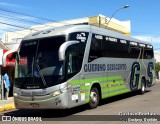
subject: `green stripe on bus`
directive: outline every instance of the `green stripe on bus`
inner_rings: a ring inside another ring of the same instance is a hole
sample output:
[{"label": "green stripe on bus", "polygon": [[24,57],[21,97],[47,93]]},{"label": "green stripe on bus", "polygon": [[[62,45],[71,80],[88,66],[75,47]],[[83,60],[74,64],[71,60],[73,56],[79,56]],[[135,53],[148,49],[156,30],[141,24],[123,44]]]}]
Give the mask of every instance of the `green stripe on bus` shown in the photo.
[{"label": "green stripe on bus", "polygon": [[124,84],[124,81],[122,80],[118,81],[112,82],[107,82],[107,85],[120,84]]},{"label": "green stripe on bus", "polygon": [[80,89],[83,90],[89,90],[91,86],[90,85],[88,86],[81,86]]},{"label": "green stripe on bus", "polygon": [[122,91],[128,89],[126,90],[130,89],[127,87],[123,87],[125,88],[119,88],[121,89],[117,88],[116,90],[116,87],[113,91],[113,89],[111,90],[107,90],[103,91],[103,94],[101,95],[109,94],[115,92]]},{"label": "green stripe on bus", "polygon": [[107,86],[107,83],[100,83],[101,88],[102,88]]},{"label": "green stripe on bus", "polygon": [[121,79],[121,76],[113,76],[109,77],[104,77],[105,80],[114,80]]},{"label": "green stripe on bus", "polygon": [[86,92],[85,95],[87,97],[89,97],[90,93],[90,91],[88,92]]},{"label": "green stripe on bus", "polygon": [[102,99],[114,96],[118,95],[129,92],[131,91],[128,89],[124,89],[126,90],[119,90],[115,92],[110,93],[102,95]]},{"label": "green stripe on bus", "polygon": [[122,85],[121,86],[117,86],[104,89],[102,89],[102,94],[104,92],[111,91],[118,90],[122,89],[127,88],[126,86]]},{"label": "green stripe on bus", "polygon": [[84,102],[89,103],[90,102],[90,98],[88,98],[84,100],[86,101]]},{"label": "green stripe on bus", "polygon": [[82,84],[96,82],[100,82],[104,81],[113,80],[121,79],[121,76],[113,76],[109,77],[103,77],[97,78],[93,78],[82,80],[75,80],[69,81],[69,84],[74,85]]}]

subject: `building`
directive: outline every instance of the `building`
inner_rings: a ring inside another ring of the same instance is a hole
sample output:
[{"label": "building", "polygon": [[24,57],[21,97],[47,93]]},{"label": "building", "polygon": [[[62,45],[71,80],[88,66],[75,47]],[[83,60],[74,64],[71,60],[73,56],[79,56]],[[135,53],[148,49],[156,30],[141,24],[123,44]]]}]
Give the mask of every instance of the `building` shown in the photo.
[{"label": "building", "polygon": [[160,52],[158,53],[156,53],[155,56],[156,63],[160,63]]}]

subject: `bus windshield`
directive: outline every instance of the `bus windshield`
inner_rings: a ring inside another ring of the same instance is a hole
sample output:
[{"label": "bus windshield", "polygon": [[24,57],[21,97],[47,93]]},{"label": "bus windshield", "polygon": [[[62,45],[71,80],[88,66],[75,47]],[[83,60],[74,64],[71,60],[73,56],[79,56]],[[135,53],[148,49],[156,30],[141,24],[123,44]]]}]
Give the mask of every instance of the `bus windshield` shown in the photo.
[{"label": "bus windshield", "polygon": [[56,37],[55,37],[40,39],[25,41],[22,42],[20,49],[19,54],[17,54],[16,64],[15,73],[15,83],[19,84],[20,83],[20,82],[24,84],[20,84],[21,86],[23,85],[25,89],[30,87],[33,88],[37,85],[37,87],[38,89],[40,85],[45,86],[52,86],[57,84],[58,83],[62,82],[63,76],[63,61],[59,61],[58,52],[59,48],[65,41],[65,36],[58,36]]}]

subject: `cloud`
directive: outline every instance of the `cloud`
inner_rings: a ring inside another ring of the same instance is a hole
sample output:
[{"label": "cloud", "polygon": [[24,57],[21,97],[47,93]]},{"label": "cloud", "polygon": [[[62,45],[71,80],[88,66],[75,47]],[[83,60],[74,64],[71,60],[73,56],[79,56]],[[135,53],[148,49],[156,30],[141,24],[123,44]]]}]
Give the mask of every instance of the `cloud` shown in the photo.
[{"label": "cloud", "polygon": [[137,35],[133,36],[133,37],[143,41],[149,42],[154,44],[159,43],[160,43],[160,37],[158,36],[144,35]]}]

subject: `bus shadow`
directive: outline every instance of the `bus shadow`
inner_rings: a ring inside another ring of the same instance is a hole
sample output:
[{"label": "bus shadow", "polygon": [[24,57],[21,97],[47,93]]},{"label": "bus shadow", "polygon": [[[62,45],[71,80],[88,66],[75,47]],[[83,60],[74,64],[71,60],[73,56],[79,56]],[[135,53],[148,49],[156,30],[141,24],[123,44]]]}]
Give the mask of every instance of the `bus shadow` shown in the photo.
[{"label": "bus shadow", "polygon": [[83,105],[69,109],[33,109],[35,110],[29,109],[18,109],[20,110],[16,109],[18,110],[9,111],[3,114],[4,116],[19,117],[34,117],[49,118],[57,118],[66,117],[80,112],[84,111],[88,109],[87,106],[88,105]]},{"label": "bus shadow", "polygon": [[[89,110],[89,109],[88,105],[83,105],[69,109],[56,110],[54,109],[55,110],[50,109],[40,110],[26,110],[28,109],[22,110],[17,110],[9,112],[4,114],[6,116],[23,117],[37,117],[46,118],[54,120],[54,118],[56,119],[60,118],[58,119],[64,119],[62,118],[68,117],[73,115],[84,111]],[[140,93],[136,91],[137,92],[124,93],[126,94],[119,95],[105,99],[101,100],[99,106],[106,105],[109,103],[111,103],[121,100],[129,98],[135,96],[140,95]],[[148,90],[147,89],[146,94],[150,92],[152,90]]]},{"label": "bus shadow", "polygon": [[[104,99],[103,98],[100,102],[100,105],[98,106],[100,106],[110,103],[118,101],[129,98],[135,96],[142,95],[144,95],[139,92],[139,91],[136,91],[127,93],[119,95],[118,95]],[[150,90],[146,90],[145,94],[149,93],[150,92],[152,91]]]}]

